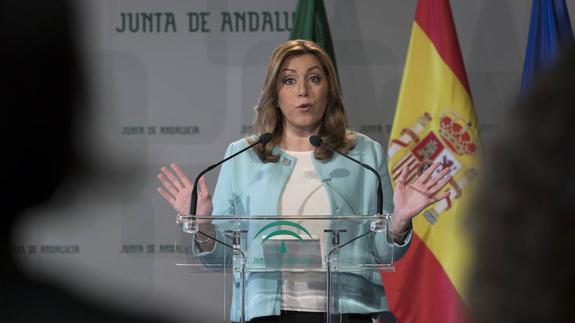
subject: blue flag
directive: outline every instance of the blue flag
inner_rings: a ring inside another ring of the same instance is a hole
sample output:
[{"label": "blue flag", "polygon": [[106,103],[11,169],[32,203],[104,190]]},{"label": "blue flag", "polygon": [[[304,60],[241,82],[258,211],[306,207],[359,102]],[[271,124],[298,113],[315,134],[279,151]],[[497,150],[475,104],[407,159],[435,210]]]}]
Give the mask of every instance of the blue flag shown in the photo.
[{"label": "blue flag", "polygon": [[564,0],[533,0],[527,48],[525,56],[524,67],[521,85],[522,94],[528,87],[534,77],[541,71],[553,63],[563,48],[568,47],[573,44],[573,34],[567,8]]}]

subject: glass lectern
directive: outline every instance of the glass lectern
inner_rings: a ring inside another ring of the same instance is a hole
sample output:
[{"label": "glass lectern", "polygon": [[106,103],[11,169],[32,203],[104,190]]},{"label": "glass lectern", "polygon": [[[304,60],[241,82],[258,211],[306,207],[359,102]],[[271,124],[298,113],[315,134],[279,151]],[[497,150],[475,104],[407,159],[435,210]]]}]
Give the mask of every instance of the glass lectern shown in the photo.
[{"label": "glass lectern", "polygon": [[225,290],[232,292],[231,302],[221,301],[226,308],[224,322],[244,322],[261,315],[277,315],[282,308],[292,306],[310,311],[323,311],[326,322],[334,323],[345,322],[346,313],[366,314],[381,311],[384,294],[380,271],[394,271],[394,247],[388,236],[391,215],[369,216],[246,216],[180,217],[175,248],[186,250],[176,264],[194,272],[218,272],[225,276],[220,281],[233,285]]}]

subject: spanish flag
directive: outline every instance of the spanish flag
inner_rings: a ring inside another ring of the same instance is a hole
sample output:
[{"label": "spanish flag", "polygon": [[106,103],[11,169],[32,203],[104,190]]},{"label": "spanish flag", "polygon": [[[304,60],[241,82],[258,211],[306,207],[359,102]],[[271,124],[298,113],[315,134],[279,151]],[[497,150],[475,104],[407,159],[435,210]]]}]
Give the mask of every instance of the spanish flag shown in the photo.
[{"label": "spanish flag", "polygon": [[466,73],[448,0],[418,0],[401,87],[393,123],[388,152],[390,173],[393,179],[397,179],[403,167],[408,166],[408,181],[413,181],[426,166],[439,161],[442,166],[438,170],[448,166],[452,168],[452,179],[444,189],[451,192],[450,196],[432,205],[414,218],[414,236],[409,250],[396,264],[395,272],[382,274],[391,310],[401,323],[420,322],[458,323],[470,321],[464,297],[464,289],[470,249],[461,225],[464,214],[464,208],[478,175],[478,144],[477,123]]}]

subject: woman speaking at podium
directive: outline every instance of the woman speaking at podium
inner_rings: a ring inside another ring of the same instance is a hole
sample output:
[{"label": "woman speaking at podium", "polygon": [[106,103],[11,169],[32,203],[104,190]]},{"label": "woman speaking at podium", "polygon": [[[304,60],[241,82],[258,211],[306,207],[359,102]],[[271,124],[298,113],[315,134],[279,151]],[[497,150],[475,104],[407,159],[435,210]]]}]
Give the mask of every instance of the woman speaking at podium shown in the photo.
[{"label": "woman speaking at podium", "polygon": [[[394,248],[394,254],[399,257],[407,250],[411,237],[411,219],[427,206],[449,195],[438,191],[451,179],[449,167],[435,173],[439,165],[434,163],[414,181],[406,183],[407,169],[403,170],[397,181],[395,195],[391,185],[384,151],[379,143],[348,128],[348,122],[334,65],[326,52],[314,42],[303,40],[290,40],[279,45],[271,55],[256,112],[253,130],[258,134],[271,133],[271,138],[266,144],[259,144],[223,165],[212,197],[203,176],[199,181],[197,215],[376,215],[376,197],[377,177],[360,166],[330,150],[327,146],[375,168],[382,178],[383,208],[392,214],[388,248]],[[265,278],[252,280],[246,292],[247,305],[245,315],[250,322],[323,322],[325,313],[325,286],[316,284],[306,289],[287,286],[280,281]],[[360,292],[355,299],[344,298],[342,308],[349,314],[347,322],[372,322],[372,314],[389,311],[379,275],[356,286]],[[170,168],[163,166],[158,177],[163,185],[157,191],[181,215],[188,215],[193,184],[178,165],[172,164]],[[257,141],[254,136],[231,143],[226,152],[227,157]],[[200,249],[208,253],[216,247],[212,239],[196,240]],[[324,145],[313,146],[309,138],[314,135],[319,136]]]}]

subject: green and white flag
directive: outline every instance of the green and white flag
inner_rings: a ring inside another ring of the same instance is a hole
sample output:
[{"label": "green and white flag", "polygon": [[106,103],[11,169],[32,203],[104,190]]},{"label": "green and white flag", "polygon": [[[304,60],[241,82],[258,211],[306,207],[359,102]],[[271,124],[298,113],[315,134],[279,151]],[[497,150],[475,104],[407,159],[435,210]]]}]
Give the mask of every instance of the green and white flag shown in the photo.
[{"label": "green and white flag", "polygon": [[317,43],[323,48],[324,48],[331,58],[337,69],[337,67],[328,21],[323,2],[323,0],[299,0],[296,10],[294,23],[290,35],[290,39],[300,39],[311,40]]}]

